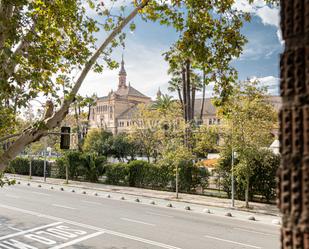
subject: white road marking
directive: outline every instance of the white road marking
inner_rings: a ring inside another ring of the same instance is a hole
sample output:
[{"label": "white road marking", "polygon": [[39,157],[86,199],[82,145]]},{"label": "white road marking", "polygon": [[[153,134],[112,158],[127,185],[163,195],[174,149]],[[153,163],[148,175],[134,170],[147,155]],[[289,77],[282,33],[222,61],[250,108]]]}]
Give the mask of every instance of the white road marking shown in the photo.
[{"label": "white road marking", "polygon": [[20,197],[20,196],[8,194],[5,194],[5,196],[17,199],[21,198]]},{"label": "white road marking", "polygon": [[159,216],[171,218],[174,218],[174,216],[163,214],[152,212],[145,212],[148,214]]},{"label": "white road marking", "polygon": [[56,204],[52,204],[52,206],[63,208],[73,210],[77,209],[72,207]]},{"label": "white road marking", "polygon": [[49,249],[58,249],[63,248],[68,246],[73,245],[77,243],[94,237],[98,236],[102,234],[104,234],[104,232],[102,231],[101,231],[91,234],[82,237],[71,241],[63,244],[52,247]]},{"label": "white road marking", "polygon": [[141,221],[131,219],[127,218],[119,218],[122,220],[135,223],[143,224],[144,225],[155,226],[155,224],[153,224]]},{"label": "white road marking", "polygon": [[11,227],[13,226],[8,226],[9,229],[20,232],[24,230],[22,230],[17,228]]},{"label": "white road marking", "polygon": [[82,202],[91,204],[102,205],[101,203],[90,201],[85,201],[83,200]]},{"label": "white road marking", "polygon": [[126,234],[118,232],[89,225],[58,217],[48,215],[37,212],[19,208],[2,204],[0,204],[0,207],[11,210],[31,215],[44,218],[48,218],[49,219],[67,223],[73,225],[82,227],[94,230],[104,232],[108,234],[116,236],[133,240],[147,244],[156,246],[167,249],[181,249],[181,248],[151,240],[145,239],[139,237]]},{"label": "white road marking", "polygon": [[46,225],[38,227],[33,228],[31,229],[25,230],[15,233],[7,235],[0,237],[0,240],[4,240],[5,239],[10,238],[21,235],[32,232],[43,229],[49,227],[58,225],[64,223],[62,222],[56,222]]},{"label": "white road marking", "polygon": [[264,235],[275,236],[279,236],[279,233],[278,235],[273,233],[266,233],[257,231],[251,230],[240,228],[235,227],[235,228],[232,229],[237,230],[238,230],[252,233]]},{"label": "white road marking", "polygon": [[261,247],[259,247],[252,245],[242,243],[234,241],[222,239],[222,238],[215,237],[206,235],[203,236],[210,239],[212,239],[225,242],[239,245],[248,247],[252,248],[261,249]]},{"label": "white road marking", "polygon": [[34,194],[46,196],[50,196],[50,194],[42,193],[34,191],[29,191]]}]

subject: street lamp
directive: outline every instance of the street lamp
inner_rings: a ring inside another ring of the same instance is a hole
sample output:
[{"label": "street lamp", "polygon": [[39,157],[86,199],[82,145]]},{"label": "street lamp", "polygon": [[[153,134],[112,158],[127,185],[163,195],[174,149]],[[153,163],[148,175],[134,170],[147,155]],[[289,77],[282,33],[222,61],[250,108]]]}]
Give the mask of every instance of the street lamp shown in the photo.
[{"label": "street lamp", "polygon": [[234,151],[232,147],[232,157],[231,164],[232,168],[231,171],[232,169],[231,178],[231,206],[234,207],[235,205],[235,201],[234,194],[235,196],[234,181]]}]

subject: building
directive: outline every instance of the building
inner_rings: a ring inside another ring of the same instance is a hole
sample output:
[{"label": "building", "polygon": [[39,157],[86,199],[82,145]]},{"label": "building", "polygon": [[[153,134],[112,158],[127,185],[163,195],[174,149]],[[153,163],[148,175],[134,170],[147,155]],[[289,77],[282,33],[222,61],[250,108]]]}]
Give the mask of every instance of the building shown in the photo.
[{"label": "building", "polygon": [[102,128],[112,132],[114,134],[127,131],[132,124],[132,119],[135,112],[139,104],[146,104],[151,102],[151,98],[143,94],[130,85],[130,82],[127,86],[127,74],[125,70],[123,58],[122,60],[119,75],[118,89],[115,91],[112,90],[107,96],[97,98],[96,105],[91,108],[90,119],[90,128]]},{"label": "building", "polygon": [[[91,108],[90,119],[90,128],[102,128],[115,134],[129,131],[133,123],[134,113],[136,112],[138,104],[148,104],[152,102],[151,98],[140,92],[129,84],[127,86],[127,74],[125,70],[123,58],[120,66],[118,88],[116,91],[112,91],[106,96],[97,98],[96,105]],[[200,120],[200,116],[202,104],[204,105],[202,119],[202,124],[209,125],[219,125],[221,122],[217,115],[215,106],[212,103],[212,99],[207,97],[203,103],[202,99],[195,99],[195,116],[196,120]],[[281,106],[281,98],[278,96],[269,96],[269,100],[278,111]],[[157,96],[161,96],[161,92],[159,88]]]}]

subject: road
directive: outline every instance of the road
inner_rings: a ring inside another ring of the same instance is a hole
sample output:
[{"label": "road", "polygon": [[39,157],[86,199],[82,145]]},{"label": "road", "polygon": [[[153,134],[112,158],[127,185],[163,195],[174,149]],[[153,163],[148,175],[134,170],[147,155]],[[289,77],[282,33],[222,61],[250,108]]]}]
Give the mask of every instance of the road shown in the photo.
[{"label": "road", "polygon": [[68,191],[52,190],[32,186],[14,185],[0,189],[0,249],[72,248],[79,249],[152,249],[158,248],[177,249],[271,249],[279,248],[279,226],[260,224],[258,222],[237,220],[232,217],[221,217],[210,214],[201,214],[188,211],[181,211],[171,208],[160,207],[153,205],[145,205],[133,201],[105,198],[78,193],[73,193]]}]

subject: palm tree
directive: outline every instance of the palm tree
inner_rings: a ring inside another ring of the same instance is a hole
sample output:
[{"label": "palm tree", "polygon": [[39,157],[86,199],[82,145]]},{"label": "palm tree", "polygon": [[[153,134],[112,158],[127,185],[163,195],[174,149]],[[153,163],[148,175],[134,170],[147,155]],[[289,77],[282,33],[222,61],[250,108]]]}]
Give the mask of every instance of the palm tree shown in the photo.
[{"label": "palm tree", "polygon": [[180,101],[182,107],[183,109],[183,100],[181,92],[182,92],[182,80],[180,76],[175,75],[169,80],[168,84],[169,84],[168,90],[171,92],[176,92],[178,93],[178,97]]},{"label": "palm tree", "polygon": [[166,94],[162,94],[164,95],[159,96],[153,105],[153,108],[158,110],[164,113],[171,108],[172,103],[174,102],[173,97]]}]

